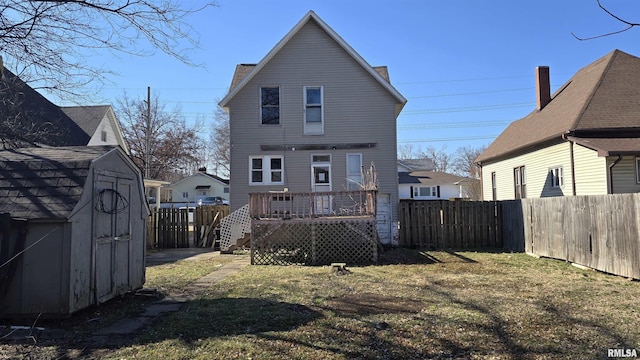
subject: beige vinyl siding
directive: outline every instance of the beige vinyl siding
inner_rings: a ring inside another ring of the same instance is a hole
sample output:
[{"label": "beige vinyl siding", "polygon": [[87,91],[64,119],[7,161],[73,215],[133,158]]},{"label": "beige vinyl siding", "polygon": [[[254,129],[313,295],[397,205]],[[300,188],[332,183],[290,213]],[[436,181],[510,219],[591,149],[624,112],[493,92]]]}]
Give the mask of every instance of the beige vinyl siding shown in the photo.
[{"label": "beige vinyl siding", "polygon": [[587,148],[576,144],[574,146],[574,156],[576,185],[576,195],[600,195],[607,194],[608,189],[607,170],[606,161],[604,157],[599,157],[596,151]]},{"label": "beige vinyl siding", "polygon": [[[392,204],[397,204],[396,124],[395,113],[396,99],[314,22],[310,21],[273,57],[251,81],[228,102],[232,143],[231,154],[231,209],[236,209],[247,203],[249,192],[289,189],[289,191],[311,191],[311,153],[330,153],[332,157],[332,190],[343,190],[346,185],[346,153],[363,153],[363,166],[368,167],[373,161],[377,169],[381,193],[391,193]],[[255,155],[284,155],[284,186],[249,186],[248,171],[248,158]],[[304,86],[323,86],[324,135],[304,135]],[[261,125],[259,93],[262,86],[280,86],[280,125]],[[260,145],[323,144],[350,144],[354,143],[376,143],[376,148],[327,151],[260,151]],[[393,220],[397,219],[397,209],[393,205]]]},{"label": "beige vinyl siding", "polygon": [[[564,142],[533,151],[522,155],[496,162],[484,164],[482,168],[483,178],[483,199],[492,200],[491,172],[496,172],[496,200],[503,200],[514,199],[515,195],[514,184],[514,168],[524,166],[526,178],[526,198],[534,198],[556,196],[568,196],[572,195],[570,151],[568,142]],[[550,187],[549,170],[554,167],[563,167],[563,186],[559,188]]]},{"label": "beige vinyl siding", "polygon": [[[612,168],[613,184],[613,193],[635,193],[640,192],[640,184],[637,183],[637,177],[635,161],[636,157],[634,156],[623,156],[621,160]],[[618,158],[616,155],[611,157],[607,157],[607,166],[611,166]]]}]

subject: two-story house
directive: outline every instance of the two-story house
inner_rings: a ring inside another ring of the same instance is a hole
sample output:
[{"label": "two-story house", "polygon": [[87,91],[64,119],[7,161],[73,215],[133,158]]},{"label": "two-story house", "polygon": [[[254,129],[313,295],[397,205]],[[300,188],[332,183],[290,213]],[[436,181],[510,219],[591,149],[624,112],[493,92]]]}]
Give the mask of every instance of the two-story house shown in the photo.
[{"label": "two-story house", "polygon": [[309,11],[267,54],[259,63],[237,65],[229,92],[219,103],[229,112],[231,147],[231,179],[230,206],[232,211],[248,203],[248,193],[287,190],[292,192],[339,191],[358,188],[362,169],[374,164],[377,172],[380,193],[389,195],[392,212],[392,222],[397,221],[398,191],[396,145],[396,119],[406,102],[405,98],[391,85],[386,67],[372,67],[313,11]]},{"label": "two-story house", "polygon": [[620,51],[615,50],[580,70],[552,95],[550,91],[549,67],[536,68],[537,94],[537,108],[527,116],[510,124],[476,160],[482,167],[483,196],[484,200],[499,200],[535,197],[611,194],[640,192],[640,58]]}]

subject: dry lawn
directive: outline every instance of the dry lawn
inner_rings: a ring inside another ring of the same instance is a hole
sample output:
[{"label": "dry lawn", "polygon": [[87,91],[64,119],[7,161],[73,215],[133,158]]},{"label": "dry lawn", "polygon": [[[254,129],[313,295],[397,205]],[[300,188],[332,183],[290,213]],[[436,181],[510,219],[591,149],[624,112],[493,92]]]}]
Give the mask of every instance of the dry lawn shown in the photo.
[{"label": "dry lawn", "polygon": [[[384,265],[351,267],[346,274],[331,273],[329,267],[307,267],[251,266],[200,294],[198,300],[188,303],[179,311],[157,320],[153,326],[117,346],[89,347],[79,339],[63,344],[22,344],[20,349],[13,344],[0,345],[0,358],[7,354],[16,356],[16,349],[27,355],[22,358],[37,358],[41,354],[66,358],[159,359],[415,359],[591,359],[606,358],[608,348],[640,348],[640,283],[611,275],[576,268],[565,262],[548,259],[536,259],[523,254],[472,252],[425,252],[398,249],[384,253]],[[148,274],[149,282],[166,291],[179,291],[180,286],[170,274],[187,273],[193,262],[183,261],[173,265],[156,267]],[[209,269],[218,269],[220,264],[211,263]]]}]

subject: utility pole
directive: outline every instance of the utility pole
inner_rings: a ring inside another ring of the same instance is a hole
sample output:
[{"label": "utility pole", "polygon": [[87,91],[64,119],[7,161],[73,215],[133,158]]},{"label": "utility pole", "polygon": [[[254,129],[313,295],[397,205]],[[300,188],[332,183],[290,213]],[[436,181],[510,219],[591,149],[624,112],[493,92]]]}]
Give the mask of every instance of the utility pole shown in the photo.
[{"label": "utility pole", "polygon": [[151,98],[151,94],[150,85],[147,88],[147,101],[146,126],[145,133],[146,137],[145,156],[145,178],[149,179],[150,167],[150,154],[151,132],[151,103],[150,105]]}]

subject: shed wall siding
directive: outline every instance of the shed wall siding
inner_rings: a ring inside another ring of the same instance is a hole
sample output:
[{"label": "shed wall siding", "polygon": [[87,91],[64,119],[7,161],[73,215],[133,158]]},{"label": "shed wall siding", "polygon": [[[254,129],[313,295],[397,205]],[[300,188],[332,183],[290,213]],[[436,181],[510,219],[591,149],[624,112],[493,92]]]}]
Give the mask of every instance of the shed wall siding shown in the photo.
[{"label": "shed wall siding", "polygon": [[[343,190],[346,186],[346,153],[362,153],[365,169],[373,162],[376,166],[381,192],[391,194],[393,204],[397,204],[398,192],[397,184],[395,98],[384,88],[314,22],[310,20],[229,103],[232,146],[231,151],[231,185],[230,203],[232,211],[248,203],[248,193],[273,190],[309,191],[311,187],[311,172],[310,161],[312,153],[330,153],[332,157],[332,190]],[[249,186],[249,155],[284,155],[284,185],[272,186]],[[303,121],[304,117],[303,86],[323,86],[324,135],[304,135]],[[260,125],[259,95],[261,86],[280,86],[280,125]],[[354,143],[376,143],[376,147],[371,149],[315,151],[262,152],[259,145],[306,144],[349,144]],[[393,219],[397,221],[397,209],[393,205]]]},{"label": "shed wall siding", "polygon": [[[640,184],[637,183],[636,174],[635,156],[623,156],[621,160],[613,167],[613,193],[635,193],[640,192]],[[607,157],[607,167],[613,164],[618,157]]]},{"label": "shed wall siding", "polygon": [[[492,200],[491,172],[496,172],[496,190],[497,200],[505,200],[514,199],[515,195],[514,185],[514,168],[525,165],[526,185],[526,197],[533,198],[555,196],[572,195],[571,168],[569,142],[564,142],[535,150],[525,154],[493,163],[484,164],[482,169],[483,179],[483,199]],[[549,170],[554,167],[563,167],[563,187],[553,189],[550,185]]]},{"label": "shed wall siding", "polygon": [[574,147],[574,154],[576,185],[576,195],[600,195],[607,194],[608,185],[606,161],[604,157],[599,157],[596,151],[584,147],[576,144]]}]

